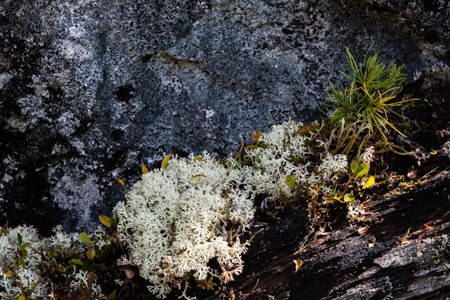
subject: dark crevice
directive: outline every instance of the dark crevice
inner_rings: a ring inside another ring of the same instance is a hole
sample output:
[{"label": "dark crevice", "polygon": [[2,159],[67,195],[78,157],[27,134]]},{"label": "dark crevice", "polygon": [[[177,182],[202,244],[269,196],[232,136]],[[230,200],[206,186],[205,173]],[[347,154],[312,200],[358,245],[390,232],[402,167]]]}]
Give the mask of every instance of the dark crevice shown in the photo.
[{"label": "dark crevice", "polygon": [[129,100],[133,98],[135,90],[132,85],[128,84],[129,85],[121,86],[116,90],[115,95],[116,95],[118,100],[122,102],[129,103]]}]

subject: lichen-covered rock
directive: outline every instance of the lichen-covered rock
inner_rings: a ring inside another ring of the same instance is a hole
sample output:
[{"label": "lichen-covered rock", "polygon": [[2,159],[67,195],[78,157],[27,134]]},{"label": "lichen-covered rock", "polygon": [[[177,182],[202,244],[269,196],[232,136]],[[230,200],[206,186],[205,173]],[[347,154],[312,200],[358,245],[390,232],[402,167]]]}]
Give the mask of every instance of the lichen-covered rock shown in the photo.
[{"label": "lichen-covered rock", "polygon": [[67,230],[88,230],[95,215],[108,212],[123,195],[114,178],[118,176],[129,186],[136,181],[142,163],[154,168],[167,153],[184,154],[206,150],[223,156],[239,147],[239,133],[249,138],[253,129],[267,130],[271,125],[280,123],[289,117],[306,122],[317,119],[316,101],[325,97],[327,76],[334,82],[340,78],[337,69],[345,70],[345,46],[361,58],[373,40],[382,60],[394,60],[399,64],[406,64],[406,72],[418,76],[433,64],[448,64],[449,27],[448,22],[449,6],[443,1],[405,1],[370,1],[226,0],[185,1],[175,0],[144,0],[99,2],[91,0],[57,1],[0,0],[0,167],[0,220],[9,219],[11,227],[25,222],[35,224],[43,234],[62,221]]}]

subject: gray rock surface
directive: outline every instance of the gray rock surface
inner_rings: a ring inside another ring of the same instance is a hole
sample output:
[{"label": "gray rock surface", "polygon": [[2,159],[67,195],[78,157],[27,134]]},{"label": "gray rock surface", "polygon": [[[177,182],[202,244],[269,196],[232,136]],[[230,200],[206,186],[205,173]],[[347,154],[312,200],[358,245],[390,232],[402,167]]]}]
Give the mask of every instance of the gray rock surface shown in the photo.
[{"label": "gray rock surface", "polygon": [[290,117],[306,122],[317,120],[320,115],[316,108],[316,101],[325,99],[328,88],[327,77],[333,82],[343,79],[338,70],[348,71],[345,58],[345,46],[360,60],[373,40],[381,59],[405,65],[410,81],[428,69],[450,63],[450,5],[447,1],[271,0],[217,0],[197,1],[175,0],[133,0],[111,1],[77,0],[0,0],[0,179],[0,221],[10,219],[12,227],[24,222],[33,224],[47,234],[52,226],[62,223],[67,230],[91,230],[98,214],[108,214],[116,202],[123,199],[123,190],[113,177],[120,177],[129,188],[139,177],[141,164],[156,168],[165,155],[172,153],[183,155],[207,150],[220,156],[225,156],[240,146],[239,133],[249,142],[252,129],[266,130]]}]

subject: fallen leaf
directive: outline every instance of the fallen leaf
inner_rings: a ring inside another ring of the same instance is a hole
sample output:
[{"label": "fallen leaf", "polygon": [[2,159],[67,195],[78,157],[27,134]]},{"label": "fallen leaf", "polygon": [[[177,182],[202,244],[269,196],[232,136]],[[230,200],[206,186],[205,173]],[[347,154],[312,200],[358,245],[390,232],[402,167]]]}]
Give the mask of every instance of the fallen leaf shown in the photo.
[{"label": "fallen leaf", "polygon": [[143,174],[144,174],[148,173],[148,170],[146,166],[144,165],[143,164],[142,169]]},{"label": "fallen leaf", "polygon": [[252,139],[257,142],[262,135],[261,131],[257,130],[254,130],[251,135]]},{"label": "fallen leaf", "polygon": [[135,272],[129,269],[125,269],[125,274],[128,279],[132,279],[135,275]]},{"label": "fallen leaf", "polygon": [[297,272],[297,270],[301,267],[303,262],[301,261],[303,260],[293,260],[293,261],[295,264],[295,272]]},{"label": "fallen leaf", "polygon": [[89,260],[93,260],[93,257],[94,259],[96,252],[95,254],[95,250],[94,248],[90,248],[88,249],[86,254]]},{"label": "fallen leaf", "polygon": [[407,177],[410,179],[416,179],[417,175],[417,170],[409,170],[407,173]]},{"label": "fallen leaf", "polygon": [[305,125],[304,125],[295,133],[298,134],[306,134],[310,132],[313,128],[318,127],[318,126],[314,121],[313,123]]},{"label": "fallen leaf", "polygon": [[429,226],[426,224],[423,225],[428,229],[431,230],[435,229],[435,227]]},{"label": "fallen leaf", "polygon": [[363,234],[368,230],[368,227],[367,226],[365,227],[360,228],[357,230],[358,234],[362,235]]}]

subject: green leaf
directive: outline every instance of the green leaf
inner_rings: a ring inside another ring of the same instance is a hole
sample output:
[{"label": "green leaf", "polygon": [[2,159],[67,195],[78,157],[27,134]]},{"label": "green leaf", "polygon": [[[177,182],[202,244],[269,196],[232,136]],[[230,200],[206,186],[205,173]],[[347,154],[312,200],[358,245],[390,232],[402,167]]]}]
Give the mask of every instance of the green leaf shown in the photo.
[{"label": "green leaf", "polygon": [[354,159],[351,163],[351,172],[354,174],[356,174],[356,172],[359,166],[359,163],[355,160]]},{"label": "green leaf", "polygon": [[19,244],[19,248],[22,244],[22,237],[18,232],[17,235],[17,239]]},{"label": "green leaf", "polygon": [[355,198],[356,197],[350,194],[345,194],[344,198],[344,202],[353,202]]},{"label": "green leaf", "polygon": [[99,215],[99,219],[102,224],[108,227],[111,227],[111,223],[110,218],[104,215]]},{"label": "green leaf", "polygon": [[116,290],[115,290],[108,296],[107,300],[116,300]]},{"label": "green leaf", "polygon": [[359,168],[358,166],[355,176],[356,174],[356,178],[361,177],[367,174],[369,170],[369,165],[366,163],[362,163],[364,164],[359,165]]},{"label": "green leaf", "polygon": [[293,189],[295,188],[295,179],[290,175],[289,174],[286,178],[286,181],[289,186]]},{"label": "green leaf", "polygon": [[24,268],[26,267],[26,264],[24,260],[22,259],[21,258],[18,262],[18,266],[20,267],[20,266]]},{"label": "green leaf", "polygon": [[273,219],[276,220],[277,218],[274,213],[269,211],[268,213],[267,211],[267,215]]},{"label": "green leaf", "polygon": [[24,243],[26,244],[22,244],[19,249],[19,251],[21,251],[26,250],[24,249],[30,245],[30,243]]},{"label": "green leaf", "polygon": [[73,264],[81,265],[82,267],[83,264],[80,260],[76,259],[71,259],[71,261],[69,261]]},{"label": "green leaf", "polygon": [[81,242],[87,246],[92,247],[93,245],[93,244],[88,235],[84,232],[82,232],[81,234],[80,232],[79,238]]},{"label": "green leaf", "polygon": [[165,169],[167,166],[169,159],[171,158],[172,154],[167,155],[165,158],[164,158],[162,162],[161,169]]},{"label": "green leaf", "polygon": [[368,188],[372,186],[374,183],[374,176],[370,176],[366,181],[364,185],[364,188]]}]

